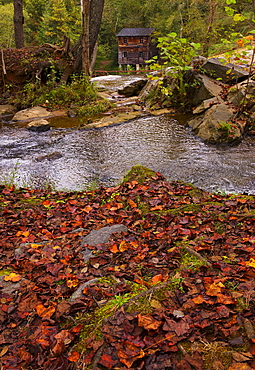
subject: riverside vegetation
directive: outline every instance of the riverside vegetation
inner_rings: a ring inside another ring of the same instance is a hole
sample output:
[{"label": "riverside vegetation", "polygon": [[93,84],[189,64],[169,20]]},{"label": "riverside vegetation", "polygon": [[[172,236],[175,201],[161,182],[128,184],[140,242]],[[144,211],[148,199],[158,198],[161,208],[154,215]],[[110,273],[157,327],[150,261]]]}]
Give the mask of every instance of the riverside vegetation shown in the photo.
[{"label": "riverside vegetation", "polygon": [[[2,186],[0,196],[1,260],[0,264],[1,306],[0,324],[1,336],[1,366],[3,370],[38,369],[65,370],[70,369],[139,369],[143,370],[160,369],[201,369],[252,370],[255,365],[255,290],[254,229],[255,207],[254,196],[212,194],[181,182],[166,182],[162,175],[137,165],[126,176],[120,185],[110,188],[101,188],[91,191],[67,193],[47,190],[16,189],[12,186]],[[108,240],[98,242],[95,231],[109,229],[113,225],[119,225],[119,231],[112,234]],[[94,244],[86,238],[94,231]]]}]

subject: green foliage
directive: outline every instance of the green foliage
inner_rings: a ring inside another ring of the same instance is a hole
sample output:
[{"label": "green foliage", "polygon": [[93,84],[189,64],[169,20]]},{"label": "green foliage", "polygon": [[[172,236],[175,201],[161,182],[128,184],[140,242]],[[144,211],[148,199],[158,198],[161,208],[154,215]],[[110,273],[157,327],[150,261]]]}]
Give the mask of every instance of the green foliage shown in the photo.
[{"label": "green foliage", "polygon": [[[15,97],[14,103],[19,105],[23,108],[30,106],[40,105],[50,109],[69,108],[71,107],[75,111],[81,116],[86,115],[95,115],[108,109],[110,102],[103,100],[99,100],[97,94],[96,90],[87,76],[75,76],[71,84],[67,85],[65,84],[57,83],[57,82],[53,72],[53,76],[45,85],[29,83],[25,86],[22,92]],[[54,73],[54,68],[52,70]]]},{"label": "green foliage", "polygon": [[43,0],[27,0],[25,6],[28,13],[28,18],[26,22],[27,28],[27,38],[30,43],[43,43],[47,42],[55,44],[61,44],[65,35],[69,37],[73,43],[78,39],[81,32],[80,7],[80,3],[75,0],[49,0],[51,1]]},{"label": "green foliage", "polygon": [[[172,32],[165,37],[160,37],[158,40],[158,47],[160,51],[160,58],[154,57],[150,62],[150,63],[154,61],[150,66],[151,69],[159,69],[162,65],[163,69],[163,75],[171,78],[174,82],[174,89],[167,86],[161,86],[161,92],[165,95],[174,95],[174,99],[177,100],[178,104],[185,105],[186,99],[186,90],[188,86],[184,79],[185,74],[188,70],[192,68],[190,65],[191,60],[196,56],[199,49],[202,46],[198,43],[189,42],[186,38],[182,38],[178,37],[176,33]],[[170,67],[167,69],[166,73],[166,67]],[[164,82],[158,82],[162,84]]]},{"label": "green foliage", "polygon": [[0,31],[1,29],[0,36],[0,48],[6,48],[13,47],[14,45],[14,40],[13,19],[13,5],[12,3],[4,5],[0,5]]}]

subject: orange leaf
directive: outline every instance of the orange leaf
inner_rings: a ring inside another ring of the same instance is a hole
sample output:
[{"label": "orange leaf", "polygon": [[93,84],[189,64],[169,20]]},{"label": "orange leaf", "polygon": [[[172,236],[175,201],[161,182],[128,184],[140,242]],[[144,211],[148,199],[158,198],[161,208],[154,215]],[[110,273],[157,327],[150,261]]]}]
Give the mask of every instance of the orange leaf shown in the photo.
[{"label": "orange leaf", "polygon": [[138,326],[142,327],[146,329],[148,329],[157,330],[161,324],[162,322],[155,319],[150,315],[144,315],[138,314]]},{"label": "orange leaf", "polygon": [[154,275],[156,276],[152,277],[151,281],[150,281],[153,285],[159,283],[157,282],[161,282],[163,281],[163,277],[162,274],[157,274],[159,275]]},{"label": "orange leaf", "polygon": [[128,204],[129,204],[131,208],[137,208],[137,204],[133,201],[134,200],[128,199]]},{"label": "orange leaf", "polygon": [[68,358],[69,361],[73,362],[77,362],[79,360],[80,356],[79,352],[73,351],[72,351],[70,356]]},{"label": "orange leaf", "polygon": [[152,211],[155,210],[163,210],[164,206],[162,205],[157,205],[149,209]]},{"label": "orange leaf", "polygon": [[89,205],[86,206],[86,207],[81,210],[87,213],[89,213],[92,209],[93,208]]},{"label": "orange leaf", "polygon": [[200,304],[204,302],[206,302],[206,301],[201,295],[197,295],[199,296],[192,298],[192,301],[196,304]]},{"label": "orange leaf", "polygon": [[210,296],[216,296],[220,293],[221,293],[222,288],[224,288],[224,284],[220,282],[214,282],[213,284],[209,284],[205,286],[206,290],[206,294]]},{"label": "orange leaf", "polygon": [[6,281],[17,282],[21,280],[21,276],[18,274],[12,272],[11,274],[10,272],[10,275],[4,277],[4,281]]},{"label": "orange leaf", "polygon": [[47,207],[51,205],[51,201],[49,200],[45,200],[42,202],[42,206],[43,204],[46,208]]},{"label": "orange leaf", "polygon": [[36,307],[36,311],[38,315],[39,316],[45,318],[49,318],[54,314],[56,309],[55,308],[54,306],[48,307],[47,308],[41,304],[38,304]]},{"label": "orange leaf", "polygon": [[118,253],[119,252],[117,244],[113,244],[110,248],[110,251],[113,253]]},{"label": "orange leaf", "polygon": [[50,345],[49,341],[46,340],[42,338],[41,339],[39,338],[35,340],[37,341],[36,342],[42,345],[42,347],[45,347]]}]

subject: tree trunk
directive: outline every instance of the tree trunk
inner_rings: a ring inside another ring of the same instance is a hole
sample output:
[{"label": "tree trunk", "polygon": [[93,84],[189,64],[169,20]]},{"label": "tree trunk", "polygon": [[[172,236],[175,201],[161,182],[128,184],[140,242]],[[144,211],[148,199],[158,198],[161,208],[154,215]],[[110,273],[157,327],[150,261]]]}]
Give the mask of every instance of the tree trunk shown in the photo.
[{"label": "tree trunk", "polygon": [[23,48],[24,46],[24,35],[23,26],[24,22],[23,11],[23,0],[14,0],[14,26],[15,42],[16,48]]},{"label": "tree trunk", "polygon": [[[104,4],[104,0],[89,0],[90,3],[89,22],[89,60],[90,62],[92,57],[96,42],[97,42],[98,34],[100,29]],[[85,35],[82,30],[82,36],[78,42],[72,50],[75,59],[74,72],[79,73],[83,70],[82,53],[83,47],[85,48],[86,39],[87,40],[85,36],[85,44],[84,41],[84,37]],[[82,13],[85,5],[84,2],[88,0],[81,0]],[[90,70],[90,66],[88,69],[86,65],[86,70]]]},{"label": "tree trunk", "polygon": [[82,35],[81,39],[82,49],[82,70],[85,74],[90,75],[90,6],[91,0],[82,0]]}]

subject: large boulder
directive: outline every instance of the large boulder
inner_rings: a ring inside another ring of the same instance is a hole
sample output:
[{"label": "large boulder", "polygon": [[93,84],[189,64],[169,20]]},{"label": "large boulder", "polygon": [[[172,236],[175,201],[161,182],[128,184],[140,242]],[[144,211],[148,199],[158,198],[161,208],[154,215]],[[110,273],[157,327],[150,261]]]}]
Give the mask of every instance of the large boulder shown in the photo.
[{"label": "large boulder", "polygon": [[255,111],[255,81],[251,80],[247,80],[237,84],[231,87],[228,92],[227,99],[231,103],[236,106],[240,106],[243,103],[245,103],[246,108],[251,111]]},{"label": "large boulder", "polygon": [[195,107],[199,105],[204,101],[213,98],[218,97],[222,93],[223,87],[216,81],[210,77],[205,75],[193,73],[191,70],[187,75],[187,82],[190,86],[187,88],[188,100],[190,101],[190,105]]},{"label": "large boulder", "polygon": [[210,58],[201,66],[204,71],[215,79],[221,79],[222,82],[225,83],[231,84],[236,83],[245,79],[249,76],[249,72],[240,66],[228,62],[221,58]]},{"label": "large boulder", "polygon": [[158,79],[152,80],[148,80],[147,82],[141,91],[138,97],[138,98],[141,102],[145,102],[148,100],[149,96],[153,94],[156,90],[158,90],[159,85],[159,81],[161,81],[164,79],[160,78]]},{"label": "large boulder", "polygon": [[188,120],[188,124],[202,140],[213,144],[220,143],[231,143],[240,141],[245,127],[245,123],[237,122],[233,123],[231,121],[234,117],[234,110],[226,104],[222,103],[220,104],[214,105],[210,108],[204,113],[189,121]]},{"label": "large boulder", "polygon": [[36,107],[25,109],[16,113],[13,118],[13,121],[19,121],[32,120],[38,118],[43,118],[52,116],[52,113],[48,112],[45,108],[38,106]]},{"label": "large boulder", "polygon": [[127,97],[130,97],[139,95],[139,94],[142,89],[146,84],[147,83],[147,79],[142,79],[135,81],[128,85],[123,88],[118,90],[118,93]]}]

